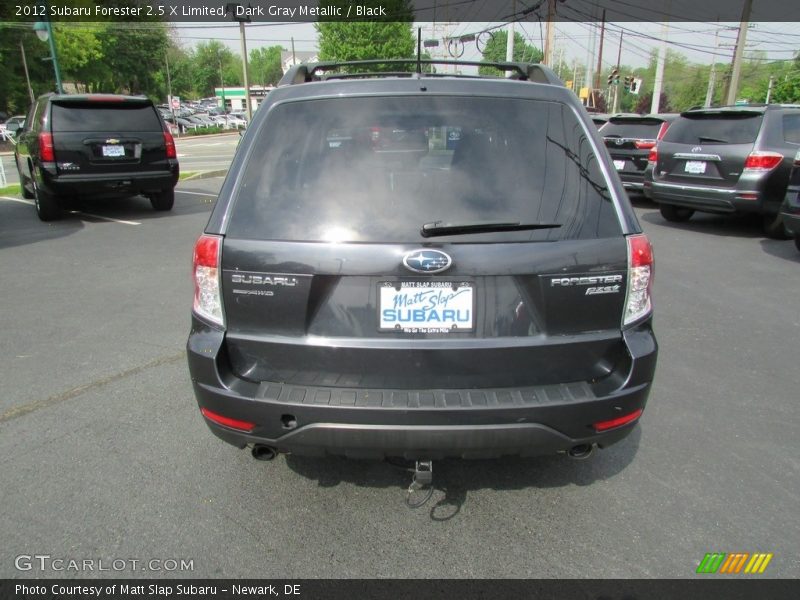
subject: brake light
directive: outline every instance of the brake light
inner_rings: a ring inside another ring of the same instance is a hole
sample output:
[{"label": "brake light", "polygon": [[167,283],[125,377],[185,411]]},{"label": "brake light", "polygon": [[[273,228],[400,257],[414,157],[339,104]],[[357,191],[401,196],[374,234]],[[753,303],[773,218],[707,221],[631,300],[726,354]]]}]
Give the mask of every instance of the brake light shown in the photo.
[{"label": "brake light", "polygon": [[644,139],[642,140],[635,140],[634,144],[637,149],[650,149],[654,148],[656,144],[655,140]]},{"label": "brake light", "polygon": [[126,100],[123,96],[107,95],[101,95],[89,95],[85,98],[91,102],[123,102]]},{"label": "brake light", "polygon": [[657,162],[658,158],[657,146],[653,146],[650,150],[648,157],[648,162],[651,163],[655,164]]},{"label": "brake light", "polygon": [[662,139],[666,133],[670,125],[670,123],[666,122],[662,122],[662,123],[659,129],[656,139],[657,141]]},{"label": "brake light", "polygon": [[52,133],[47,132],[41,132],[38,137],[40,156],[42,162],[55,162],[54,145]]},{"label": "brake light", "polygon": [[220,283],[220,267],[219,269],[222,237],[204,234],[197,241],[194,248],[193,265],[193,270],[195,289],[193,309],[196,314],[220,326],[224,325],[222,311]]},{"label": "brake light", "polygon": [[594,431],[601,432],[628,424],[639,418],[643,412],[641,408],[627,415],[610,420],[598,422],[593,425]]},{"label": "brake light", "polygon": [[627,292],[623,322],[623,326],[627,326],[649,314],[652,309],[651,294],[654,262],[651,244],[645,234],[638,234],[627,237],[628,253],[628,273]]},{"label": "brake light", "polygon": [[201,408],[201,414],[206,418],[216,423],[230,428],[239,430],[248,433],[252,432],[255,427],[255,423],[252,423],[223,416],[213,412],[205,408]]},{"label": "brake light", "polygon": [[166,157],[171,159],[177,158],[177,154],[174,139],[172,135],[169,131],[164,131],[164,138],[166,153]]},{"label": "brake light", "polygon": [[757,151],[751,153],[747,158],[745,162],[744,169],[747,171],[768,171],[778,166],[783,159],[783,155],[775,152],[765,152]]}]

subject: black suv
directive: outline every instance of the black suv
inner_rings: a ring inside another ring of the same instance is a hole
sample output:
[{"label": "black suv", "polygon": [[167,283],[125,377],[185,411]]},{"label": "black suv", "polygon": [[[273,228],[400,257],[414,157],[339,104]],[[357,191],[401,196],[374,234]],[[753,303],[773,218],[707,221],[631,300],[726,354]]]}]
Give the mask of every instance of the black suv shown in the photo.
[{"label": "black suv", "polygon": [[64,202],[76,198],[116,198],[141,194],[148,196],[155,210],[166,211],[172,208],[174,201],[174,189],[179,177],[179,168],[174,140],[149,98],[103,94],[73,95],[47,94],[38,98],[31,108],[22,131],[18,134],[15,156],[23,197],[34,199],[38,217],[44,221],[59,219]]},{"label": "black suv", "polygon": [[609,117],[599,130],[616,169],[624,186],[629,192],[642,193],[645,171],[651,150],[666,132],[670,124],[678,115],[672,114],[656,114],[650,115],[628,114],[616,114]]},{"label": "black suv", "polygon": [[[800,149],[795,155],[789,183],[783,204],[781,208],[781,212],[785,227],[794,238],[795,246],[800,252]],[[798,128],[797,133],[800,138],[800,120],[797,124]]]},{"label": "black suv", "polygon": [[660,205],[661,214],[667,221],[686,221],[697,211],[720,213],[754,213],[762,216],[764,233],[769,237],[783,239],[788,236],[778,211],[786,191],[793,158],[800,144],[800,106],[777,105],[693,109],[682,113],[651,152],[645,178],[645,193]]},{"label": "black suv", "polygon": [[345,67],[370,68],[362,63],[321,63],[294,67],[260,107],[241,142],[208,223],[194,250],[195,299],[187,349],[190,373],[201,412],[214,434],[239,448],[254,443],[253,454],[259,458],[281,452],[417,459],[567,453],[581,458],[628,435],[644,410],[658,357],[651,312],[652,252],[588,113],[550,70],[538,65],[498,63],[512,78],[482,78],[423,73],[378,75],[332,72]]}]

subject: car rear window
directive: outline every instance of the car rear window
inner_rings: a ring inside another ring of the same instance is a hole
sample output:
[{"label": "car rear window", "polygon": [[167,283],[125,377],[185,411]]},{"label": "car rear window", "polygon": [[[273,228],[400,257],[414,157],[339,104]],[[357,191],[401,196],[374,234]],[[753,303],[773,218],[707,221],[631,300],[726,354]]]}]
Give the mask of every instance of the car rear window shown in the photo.
[{"label": "car rear window", "polygon": [[54,103],[52,107],[52,131],[57,132],[116,132],[157,131],[161,130],[162,126],[153,106],[136,103],[130,103],[119,102],[111,104],[101,104],[96,102],[86,103],[73,103],[62,105]]},{"label": "car rear window", "polygon": [[258,132],[237,191],[228,228],[228,235],[251,239],[372,242],[420,242],[422,224],[439,221],[443,224],[468,224],[492,222],[557,223],[562,227],[534,231],[486,233],[455,237],[453,241],[475,242],[586,239],[619,235],[621,230],[606,182],[584,127],[569,108],[561,103],[527,100],[429,95],[417,97],[356,97],[289,102],[274,107]]},{"label": "car rear window", "polygon": [[633,139],[656,139],[658,133],[662,123],[662,120],[652,119],[633,119],[629,120],[625,119],[614,119],[607,122],[600,130],[601,135],[605,137],[615,137]]},{"label": "car rear window", "polygon": [[748,112],[720,114],[699,113],[695,115],[683,115],[674,121],[665,134],[663,141],[688,144],[740,144],[753,143],[758,135],[763,118],[763,113]]}]

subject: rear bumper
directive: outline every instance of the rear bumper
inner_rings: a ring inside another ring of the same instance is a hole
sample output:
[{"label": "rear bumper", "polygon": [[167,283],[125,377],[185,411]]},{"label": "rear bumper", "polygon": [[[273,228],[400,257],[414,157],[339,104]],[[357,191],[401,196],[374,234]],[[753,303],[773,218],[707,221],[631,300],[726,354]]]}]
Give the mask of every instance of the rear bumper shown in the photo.
[{"label": "rear bumper", "polygon": [[272,446],[280,451],[306,455],[338,454],[355,457],[376,458],[400,456],[410,459],[437,459],[447,457],[480,458],[507,455],[539,455],[563,452],[581,443],[607,446],[620,440],[631,432],[636,422],[600,433],[593,430],[592,423],[614,419],[645,407],[655,368],[658,346],[648,322],[623,334],[631,358],[598,384],[581,382],[523,388],[448,390],[413,390],[359,389],[291,385],[274,382],[250,382],[234,376],[226,365],[224,334],[195,319],[187,346],[188,363],[198,406],[226,417],[256,424],[251,433],[242,432],[205,419],[213,434],[238,447],[256,443]]},{"label": "rear bumper", "polygon": [[177,185],[179,177],[179,165],[177,160],[170,160],[167,169],[152,171],[126,172],[95,174],[68,174],[58,173],[52,168],[41,168],[36,170],[37,184],[46,192],[57,195],[74,195],[82,198],[93,197],[122,197],[145,193],[156,192],[167,189],[172,189]]},{"label": "rear bumper", "polygon": [[716,213],[764,213],[765,209],[762,193],[758,190],[746,190],[734,188],[719,188],[708,186],[687,185],[654,181],[648,181],[646,192],[647,196],[657,203],[669,204],[694,209],[700,211]]}]

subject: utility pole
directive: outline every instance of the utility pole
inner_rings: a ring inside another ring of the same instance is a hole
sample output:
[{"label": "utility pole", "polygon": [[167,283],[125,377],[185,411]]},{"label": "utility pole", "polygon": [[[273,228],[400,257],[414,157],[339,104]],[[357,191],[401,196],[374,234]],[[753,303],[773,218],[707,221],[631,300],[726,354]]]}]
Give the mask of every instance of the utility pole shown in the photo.
[{"label": "utility pole", "polygon": [[291,37],[292,58],[292,60],[293,65],[294,67],[297,63],[295,51],[294,39],[295,38]]},{"label": "utility pole", "polygon": [[605,16],[607,10],[603,9],[602,14],[602,22],[601,27],[599,49],[596,73],[595,80],[593,87],[599,88],[601,84],[602,59],[603,53],[604,40],[605,22]]},{"label": "utility pole", "polygon": [[733,60],[730,83],[727,96],[726,102],[729,106],[735,104],[738,89],[742,58],[746,42],[746,34],[749,24],[749,20],[752,7],[752,0],[745,0],[744,6],[737,39]]},{"label": "utility pole", "polygon": [[[618,111],[619,85],[618,81],[614,87],[613,113],[617,113]],[[616,64],[616,68],[619,70],[621,62],[621,57],[623,36],[623,32],[624,31],[620,30],[620,35],[618,51],[618,55]]]},{"label": "utility pole", "polygon": [[[245,29],[245,20],[239,20],[241,48],[243,63],[243,70],[245,94],[245,100],[248,123],[252,120],[252,110],[250,92],[249,78],[248,59],[246,46]],[[249,16],[247,20],[249,21]]]},{"label": "utility pole", "polygon": [[[591,34],[586,63],[584,85],[587,89],[588,93],[586,100],[586,107],[590,106],[592,98],[593,70],[593,60],[596,47],[596,30],[592,26]],[[597,11],[597,0],[595,0],[592,10],[591,18],[595,22]]]},{"label": "utility pole", "polygon": [[[513,20],[509,22],[508,28],[506,54],[506,62],[513,62],[514,50],[514,45],[515,29],[514,25],[515,23]],[[512,16],[516,17],[516,0],[514,0],[513,7]]]},{"label": "utility pole", "polygon": [[775,79],[774,75],[771,75],[769,81],[767,94],[765,103],[769,105],[770,101],[774,84]]},{"label": "utility pole", "polygon": [[712,102],[716,77],[716,62],[718,46],[718,29],[715,33],[715,48],[710,72],[708,88],[704,104],[706,108],[710,107]]},{"label": "utility pole", "polygon": [[554,43],[554,32],[555,28],[554,24],[555,14],[555,4],[556,0],[548,0],[547,15],[545,44],[544,55],[544,64],[552,68],[553,63]]},{"label": "utility pole", "polygon": [[27,63],[25,49],[21,38],[19,43],[22,56],[22,60],[29,94],[31,102],[32,104],[35,100],[35,99],[31,84],[30,79]]},{"label": "utility pole", "polygon": [[175,116],[174,104],[173,101],[171,83],[171,78],[169,65],[168,54],[165,50],[165,59],[167,79],[168,89],[168,102],[170,109],[172,117],[172,123],[176,128],[180,137],[180,127],[178,127]]}]

